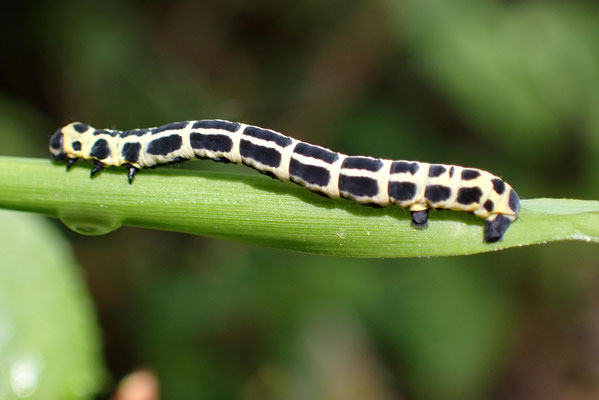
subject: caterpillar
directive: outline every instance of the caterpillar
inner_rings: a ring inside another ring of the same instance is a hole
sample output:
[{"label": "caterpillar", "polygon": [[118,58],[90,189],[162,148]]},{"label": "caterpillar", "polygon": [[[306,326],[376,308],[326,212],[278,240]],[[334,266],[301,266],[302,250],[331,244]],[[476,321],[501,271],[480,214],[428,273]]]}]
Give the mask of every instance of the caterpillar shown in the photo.
[{"label": "caterpillar", "polygon": [[57,130],[51,138],[49,149],[56,160],[67,160],[67,171],[80,159],[91,159],[94,163],[91,173],[92,177],[107,166],[125,166],[128,170],[128,182],[132,183],[135,175],[140,169],[197,158],[237,164],[242,163],[280,181],[291,181],[319,194],[332,198],[347,198],[366,205],[383,206],[394,204],[410,209],[412,226],[425,229],[428,224],[428,210],[432,208],[465,211],[485,219],[483,242],[495,242],[500,240],[511,224],[518,216],[520,205],[519,197],[513,189],[500,178],[484,170],[459,166],[403,160],[391,160],[362,156],[350,156],[297,140],[272,130],[225,120],[201,120],[177,122],[154,128],[122,131],[107,129],[97,129],[79,122],[73,122]]}]

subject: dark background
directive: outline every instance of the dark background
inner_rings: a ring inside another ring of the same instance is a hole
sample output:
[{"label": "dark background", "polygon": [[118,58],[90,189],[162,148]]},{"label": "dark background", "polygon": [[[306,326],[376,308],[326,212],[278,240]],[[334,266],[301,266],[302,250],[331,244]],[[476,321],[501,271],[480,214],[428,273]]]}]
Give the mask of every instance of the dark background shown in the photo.
[{"label": "dark background", "polygon": [[[223,118],[258,125],[345,153],[475,166],[492,171],[508,180],[523,198],[550,197],[598,199],[599,175],[599,5],[592,1],[461,0],[347,1],[93,1],[57,0],[10,3],[0,15],[0,150],[2,154],[47,157],[48,137],[60,126],[77,119],[97,127],[125,129],[149,127],[180,120]],[[75,250],[97,308],[107,367],[115,381],[141,365],[155,370],[165,398],[279,398],[528,399],[591,399],[599,397],[599,264],[596,246],[580,243],[559,243],[468,257],[384,260],[319,257],[167,232],[125,228],[101,237],[83,237],[62,228]],[[180,167],[254,173],[241,167],[195,162]]]}]

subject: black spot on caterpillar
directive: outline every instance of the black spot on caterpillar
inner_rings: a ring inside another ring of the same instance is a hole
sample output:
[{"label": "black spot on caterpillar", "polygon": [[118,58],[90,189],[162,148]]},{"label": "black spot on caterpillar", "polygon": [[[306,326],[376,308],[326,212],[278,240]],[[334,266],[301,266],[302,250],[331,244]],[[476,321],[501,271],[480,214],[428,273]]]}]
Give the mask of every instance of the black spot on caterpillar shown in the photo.
[{"label": "black spot on caterpillar", "polygon": [[130,184],[139,169],[196,158],[247,165],[271,177],[299,184],[316,193],[333,199],[343,197],[371,206],[386,206],[394,204],[411,209],[413,226],[420,228],[427,227],[429,208],[439,208],[469,212],[485,220],[483,240],[488,243],[500,240],[519,213],[520,203],[517,193],[500,178],[480,169],[403,160],[396,161],[362,156],[349,156],[321,147],[299,141],[275,131],[224,120],[179,121],[156,128],[122,131],[107,129],[99,130],[79,122],[72,123],[58,130],[50,140],[50,151],[57,160],[67,160],[68,168],[79,159],[94,159],[93,175],[107,166],[126,166]]}]

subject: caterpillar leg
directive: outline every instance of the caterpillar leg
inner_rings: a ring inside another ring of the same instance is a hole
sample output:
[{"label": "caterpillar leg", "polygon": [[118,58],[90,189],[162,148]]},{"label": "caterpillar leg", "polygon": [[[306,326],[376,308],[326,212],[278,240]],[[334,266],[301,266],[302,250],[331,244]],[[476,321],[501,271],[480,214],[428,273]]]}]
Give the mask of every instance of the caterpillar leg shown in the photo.
[{"label": "caterpillar leg", "polygon": [[91,170],[90,177],[92,177],[105,168],[104,164],[102,162],[95,160],[94,161],[94,165],[92,169]]},{"label": "caterpillar leg", "polygon": [[129,184],[132,184],[135,174],[140,170],[132,165],[128,164],[126,166],[128,170],[128,180]]},{"label": "caterpillar leg", "polygon": [[67,161],[66,170],[69,171],[73,165],[77,163],[78,159],[79,158],[68,158]]},{"label": "caterpillar leg", "polygon": [[221,162],[226,164],[230,164],[231,162],[230,160],[224,157],[216,157],[212,159],[215,162]]},{"label": "caterpillar leg", "polygon": [[273,173],[269,171],[257,171],[264,175],[269,177],[273,179],[279,180],[277,176]]},{"label": "caterpillar leg", "polygon": [[425,205],[416,204],[412,206],[411,205],[410,210],[412,214],[412,219],[411,223],[413,227],[421,229],[427,228],[428,224],[428,209]]},{"label": "caterpillar leg", "polygon": [[500,241],[510,225],[513,220],[504,215],[499,214],[488,217],[485,221],[484,232],[484,242],[490,243]]}]

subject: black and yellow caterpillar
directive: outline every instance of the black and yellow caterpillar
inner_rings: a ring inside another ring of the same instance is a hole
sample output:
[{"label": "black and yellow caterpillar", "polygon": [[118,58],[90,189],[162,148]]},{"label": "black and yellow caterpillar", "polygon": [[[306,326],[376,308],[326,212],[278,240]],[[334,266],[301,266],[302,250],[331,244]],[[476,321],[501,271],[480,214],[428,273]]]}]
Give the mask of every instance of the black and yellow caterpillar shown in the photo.
[{"label": "black and yellow caterpillar", "polygon": [[197,158],[244,164],[272,177],[296,183],[331,198],[348,198],[360,203],[379,206],[394,204],[411,209],[413,226],[423,228],[428,224],[428,208],[438,208],[470,212],[485,220],[484,242],[499,241],[519,213],[519,197],[511,187],[501,179],[484,170],[457,166],[400,160],[396,161],[362,156],[349,156],[291,138],[275,131],[244,124],[220,120],[199,120],[173,123],[156,128],[121,131],[107,129],[99,130],[82,123],[74,122],[58,130],[51,138],[50,151],[57,160],[67,160],[67,170],[79,159],[93,159],[92,177],[106,166],[127,166],[130,184],[139,169]]}]

